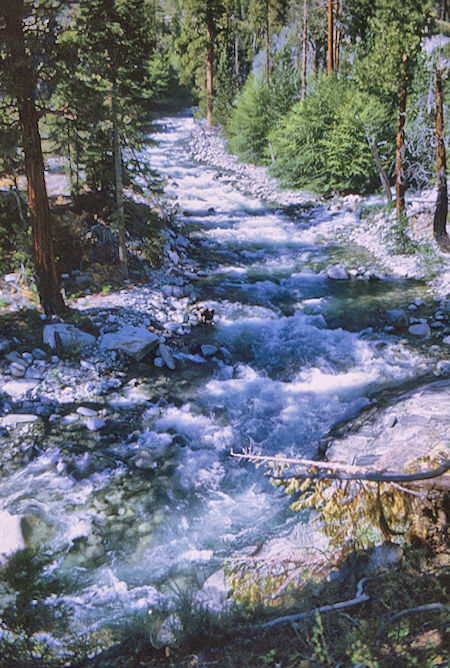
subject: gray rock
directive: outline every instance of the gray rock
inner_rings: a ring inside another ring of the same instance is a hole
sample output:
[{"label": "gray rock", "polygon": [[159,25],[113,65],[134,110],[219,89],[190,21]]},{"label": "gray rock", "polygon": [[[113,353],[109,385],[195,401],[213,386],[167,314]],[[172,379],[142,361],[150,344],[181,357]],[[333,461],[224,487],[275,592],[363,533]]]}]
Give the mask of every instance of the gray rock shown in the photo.
[{"label": "gray rock", "polygon": [[89,431],[97,431],[101,429],[106,426],[106,422],[100,418],[98,417],[88,417],[84,422],[85,425]]},{"label": "gray rock", "polygon": [[25,397],[26,395],[39,385],[39,379],[17,379],[6,382],[3,387],[3,391],[11,397],[17,399]]},{"label": "gray rock", "polygon": [[134,327],[128,325],[115,332],[104,334],[100,342],[100,348],[104,350],[119,350],[139,361],[141,360],[159,344],[159,337],[143,327]]},{"label": "gray rock", "polygon": [[212,356],[217,353],[217,347],[211,344],[204,344],[202,345],[201,346],[201,351],[202,353],[205,357]]},{"label": "gray rock", "polygon": [[11,413],[1,419],[2,426],[7,427],[13,427],[19,424],[31,423],[35,422],[38,418],[38,416],[34,414],[17,414]]},{"label": "gray rock", "polygon": [[176,367],[175,361],[171,352],[168,346],[162,343],[158,346],[158,352],[165,364],[169,369],[174,370]]},{"label": "gray rock", "polygon": [[10,340],[4,338],[0,338],[0,355],[5,353],[8,352],[11,346],[12,345]]},{"label": "gray rock", "polygon": [[161,286],[161,290],[162,294],[166,297],[168,297],[172,296],[173,292],[173,290],[172,286],[167,284],[168,285],[165,285]]},{"label": "gray rock", "polygon": [[431,332],[431,330],[428,324],[422,323],[418,323],[413,325],[412,325],[408,328],[408,332],[413,335],[418,337],[422,337],[424,338],[430,336]]},{"label": "gray rock", "polygon": [[62,345],[65,350],[75,350],[80,349],[94,345],[97,339],[92,335],[79,329],[73,325],[61,324],[51,324],[45,326],[43,332],[43,339],[44,343],[55,349],[57,345],[55,334],[58,334]]},{"label": "gray rock", "polygon": [[24,376],[27,368],[26,365],[20,362],[12,362],[9,367],[10,374],[14,376],[19,378]]},{"label": "gray rock", "polygon": [[442,341],[444,344],[449,345],[450,345],[450,335],[445,337],[444,337]]},{"label": "gray rock", "polygon": [[32,354],[35,359],[40,360],[46,360],[47,356],[47,353],[43,350],[42,349],[37,347],[32,350]]},{"label": "gray rock", "polygon": [[388,309],[385,313],[387,319],[389,323],[397,329],[402,329],[407,327],[409,323],[408,318],[404,310],[400,309]]},{"label": "gray rock", "polygon": [[175,251],[170,251],[169,249],[168,253],[168,257],[171,262],[176,265],[178,265],[180,260],[178,253]]},{"label": "gray rock", "polygon": [[94,410],[84,406],[79,406],[76,411],[77,414],[86,417],[93,417],[97,415],[97,411]]},{"label": "gray rock", "polygon": [[343,265],[337,264],[327,269],[327,278],[334,280],[349,280],[349,275],[348,271]]}]

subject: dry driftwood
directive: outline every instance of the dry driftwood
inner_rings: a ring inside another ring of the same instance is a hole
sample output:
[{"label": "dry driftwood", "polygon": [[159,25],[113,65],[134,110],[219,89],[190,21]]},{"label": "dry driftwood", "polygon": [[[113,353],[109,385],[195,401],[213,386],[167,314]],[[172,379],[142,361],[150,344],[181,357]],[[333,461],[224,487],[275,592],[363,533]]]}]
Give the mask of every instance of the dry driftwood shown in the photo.
[{"label": "dry driftwood", "polygon": [[[303,467],[304,471],[296,470],[292,473],[284,476],[271,476],[273,480],[287,481],[293,479],[302,480],[306,479],[317,480],[323,479],[368,481],[389,483],[418,484],[422,487],[432,487],[445,490],[450,488],[450,476],[442,477],[450,468],[450,460],[445,460],[438,468],[409,474],[394,472],[379,471],[371,467],[360,467],[334,462],[327,462],[304,459],[289,458],[280,456],[267,456],[253,454],[249,452],[237,453],[231,451],[231,455],[240,459],[248,460],[254,463],[259,462],[284,465],[296,468]],[[316,469],[314,472],[308,469]]]},{"label": "dry driftwood", "polygon": [[354,598],[346,601],[342,601],[334,604],[321,606],[299,613],[276,618],[259,625],[262,628],[267,628],[286,623],[294,623],[309,616],[317,613],[321,614],[325,612],[333,611],[337,611],[366,602],[370,597],[363,593],[363,588],[367,578],[363,578],[358,582],[356,594]]}]

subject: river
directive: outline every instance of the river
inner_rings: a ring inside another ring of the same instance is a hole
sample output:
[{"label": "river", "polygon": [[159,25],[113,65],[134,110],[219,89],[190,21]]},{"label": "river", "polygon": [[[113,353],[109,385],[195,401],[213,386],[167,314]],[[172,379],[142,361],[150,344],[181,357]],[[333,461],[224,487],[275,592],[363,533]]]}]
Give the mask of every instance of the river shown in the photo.
[{"label": "river", "polygon": [[[129,416],[130,428],[87,444],[84,431],[61,432],[57,439],[51,429],[36,456],[0,482],[0,495],[10,512],[34,517],[34,542],[50,554],[50,572],[69,584],[44,602],[48,607],[70,609],[70,632],[80,635],[141,613],[174,608],[184,592],[199,589],[208,576],[220,569],[225,560],[272,537],[296,535],[299,542],[309,540],[298,528],[299,519],[289,509],[289,499],[267,481],[261,469],[234,460],[229,453],[251,447],[265,453],[315,457],[320,439],[335,424],[355,416],[379,392],[426,372],[429,362],[426,352],[386,330],[380,314],[387,308],[407,304],[421,292],[418,283],[389,279],[330,281],[325,270],[336,262],[351,256],[354,267],[368,260],[362,251],[338,243],[332,235],[335,218],[323,204],[305,199],[294,213],[245,193],[217,170],[189,159],[188,144],[194,120],[187,116],[163,118],[146,152],[152,167],[166,179],[165,196],[177,206],[177,222],[189,244],[181,267],[193,290],[197,308],[215,309],[213,323],[195,327],[189,335],[190,352],[178,352],[176,371],[140,366],[133,380],[142,393],[139,400],[121,390],[112,391],[107,401],[111,411]],[[135,464],[141,450],[155,465],[141,468]],[[70,452],[70,465],[63,459]]]}]

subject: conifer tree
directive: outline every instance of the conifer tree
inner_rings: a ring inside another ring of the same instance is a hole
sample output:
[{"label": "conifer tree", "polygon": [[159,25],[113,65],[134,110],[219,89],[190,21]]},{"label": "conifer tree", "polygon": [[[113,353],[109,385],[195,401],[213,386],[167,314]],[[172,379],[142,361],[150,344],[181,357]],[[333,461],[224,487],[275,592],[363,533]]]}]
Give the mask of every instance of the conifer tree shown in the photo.
[{"label": "conifer tree", "polygon": [[[0,7],[0,27],[3,47],[1,76],[3,88],[13,101],[17,110],[20,130],[19,139],[24,154],[25,172],[27,182],[28,204],[32,229],[34,260],[36,283],[42,306],[47,314],[63,313],[66,307],[59,289],[55,266],[50,210],[44,174],[44,164],[39,126],[39,116],[36,104],[37,80],[33,50],[29,45],[40,36],[35,26],[39,19],[34,3],[16,0],[6,6],[4,2]],[[31,39],[25,26],[26,22],[35,28]]]},{"label": "conifer tree", "polygon": [[65,58],[67,76],[58,89],[57,94],[68,110],[66,117],[69,125],[73,125],[69,135],[76,140],[76,162],[84,165],[87,175],[88,185],[95,190],[115,190],[116,218],[119,242],[119,265],[123,279],[128,277],[123,199],[124,167],[124,145],[137,146],[140,138],[139,131],[143,113],[148,104],[149,64],[155,45],[154,8],[150,0],[80,0],[76,13],[62,41],[61,52]]}]

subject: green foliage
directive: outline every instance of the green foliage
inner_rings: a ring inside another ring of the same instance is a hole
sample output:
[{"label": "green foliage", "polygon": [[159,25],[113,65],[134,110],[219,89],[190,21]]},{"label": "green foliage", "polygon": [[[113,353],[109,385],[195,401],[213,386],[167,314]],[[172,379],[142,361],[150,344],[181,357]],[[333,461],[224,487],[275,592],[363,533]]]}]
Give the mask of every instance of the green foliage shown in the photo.
[{"label": "green foliage", "polygon": [[[384,107],[373,97],[363,96],[352,83],[332,77],[323,77],[318,79],[314,89],[305,100],[296,103],[279,126],[269,134],[274,156],[272,171],[286,186],[305,188],[323,192],[337,191],[342,192],[356,191],[365,192],[373,190],[379,184],[377,171],[368,141],[372,137],[386,141],[391,139],[388,126],[388,116]],[[384,163],[388,166],[391,155],[384,155]]]},{"label": "green foliage", "polygon": [[431,17],[431,0],[399,0],[393,4],[390,0],[377,0],[367,25],[365,54],[356,65],[356,73],[361,89],[379,97],[395,111],[398,105],[399,94],[404,81],[409,82],[412,77],[425,28]]},{"label": "green foliage", "polygon": [[238,97],[227,125],[227,131],[230,149],[238,155],[242,160],[259,164],[269,164],[273,157],[270,136],[271,131],[291,107],[298,91],[298,84],[295,72],[292,68],[289,52],[283,50],[277,56],[269,83],[261,76],[249,76],[242,92]]},{"label": "green foliage", "polygon": [[264,79],[251,76],[247,81],[242,92],[237,101],[227,127],[230,149],[239,156],[241,160],[258,164],[266,164],[269,158],[268,135],[275,121],[275,115],[271,103],[270,89]]}]

